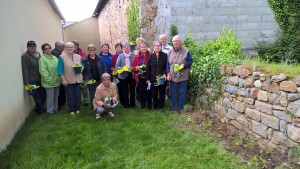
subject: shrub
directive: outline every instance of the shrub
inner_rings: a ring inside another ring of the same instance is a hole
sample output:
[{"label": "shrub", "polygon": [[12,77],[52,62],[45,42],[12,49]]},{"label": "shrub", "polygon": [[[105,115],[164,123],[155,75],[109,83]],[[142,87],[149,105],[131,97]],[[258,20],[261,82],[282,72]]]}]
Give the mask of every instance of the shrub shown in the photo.
[{"label": "shrub", "polygon": [[199,97],[200,93],[202,87],[211,87],[214,89],[215,95],[210,95],[208,101],[213,101],[219,96],[218,93],[220,93],[220,86],[222,81],[219,70],[222,64],[234,64],[242,55],[241,46],[241,42],[236,40],[236,37],[232,29],[223,28],[220,34],[215,41],[209,40],[204,43],[202,43],[193,39],[192,33],[189,34],[183,45],[188,48],[192,55],[193,59],[193,63],[191,67],[190,74],[189,86],[188,91],[189,101],[193,101],[193,103],[197,103],[194,101]]}]

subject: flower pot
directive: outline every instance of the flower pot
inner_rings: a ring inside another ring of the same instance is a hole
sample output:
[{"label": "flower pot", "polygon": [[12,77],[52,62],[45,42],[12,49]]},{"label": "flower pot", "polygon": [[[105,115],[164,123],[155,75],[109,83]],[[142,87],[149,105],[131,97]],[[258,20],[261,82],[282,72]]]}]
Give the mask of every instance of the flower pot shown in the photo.
[{"label": "flower pot", "polygon": [[34,95],[35,94],[35,90],[28,90],[28,94],[30,95]]},{"label": "flower pot", "polygon": [[89,90],[95,89],[94,88],[94,84],[88,84],[86,85]]},{"label": "flower pot", "polygon": [[80,74],[81,72],[81,67],[74,67],[74,70],[75,74]]},{"label": "flower pot", "polygon": [[165,83],[165,78],[161,78],[159,82],[159,85],[164,85]]},{"label": "flower pot", "polygon": [[123,72],[122,71],[121,75],[126,78],[128,77],[129,73],[130,72],[125,72],[127,71]]}]

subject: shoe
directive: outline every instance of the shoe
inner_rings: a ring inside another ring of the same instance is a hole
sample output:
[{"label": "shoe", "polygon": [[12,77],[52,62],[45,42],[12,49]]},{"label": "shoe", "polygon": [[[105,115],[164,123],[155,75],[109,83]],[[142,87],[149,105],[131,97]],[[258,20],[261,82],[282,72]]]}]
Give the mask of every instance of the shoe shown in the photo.
[{"label": "shoe", "polygon": [[78,114],[81,112],[78,110],[75,112]]},{"label": "shoe", "polygon": [[111,112],[109,112],[109,116],[111,117],[115,117],[115,115]]},{"label": "shoe", "polygon": [[96,114],[96,119],[100,119],[101,118],[100,114]]},{"label": "shoe", "polygon": [[74,112],[70,112],[70,115],[75,115],[75,113]]},{"label": "shoe", "polygon": [[184,112],[183,108],[182,110],[181,108],[178,113],[181,114],[185,113]]}]

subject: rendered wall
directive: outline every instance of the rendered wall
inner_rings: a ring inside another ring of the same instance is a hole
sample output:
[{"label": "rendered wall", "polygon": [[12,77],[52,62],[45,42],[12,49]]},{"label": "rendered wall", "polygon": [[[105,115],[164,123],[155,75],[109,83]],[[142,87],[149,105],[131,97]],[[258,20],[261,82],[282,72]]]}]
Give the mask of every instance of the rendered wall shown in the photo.
[{"label": "rendered wall", "polygon": [[100,40],[101,44],[105,43],[109,44],[111,48],[110,52],[114,53],[114,47],[117,43],[125,41],[123,40],[128,40],[128,31],[126,13],[126,9],[129,4],[129,0],[121,0],[117,1],[113,0],[111,0],[107,2],[105,6],[100,13],[98,17],[100,36]]},{"label": "rendered wall", "polygon": [[9,1],[0,1],[0,16],[1,20],[0,35],[1,39],[0,43],[1,49],[1,59],[0,74],[1,78],[0,89],[0,151],[2,151],[10,142],[17,131],[22,125],[33,108],[33,99],[24,91],[21,67],[21,56],[26,50],[26,44],[28,40],[35,40],[37,44],[37,49],[41,52],[40,48],[42,43],[47,42],[53,46],[56,40],[62,39],[62,35],[61,22],[59,17],[48,3],[48,1],[34,0],[20,1],[22,0],[11,0]]},{"label": "rendered wall", "polygon": [[268,4],[267,0],[257,0],[253,1],[245,0],[191,0],[187,1],[183,0],[156,0],[154,1],[157,6],[157,17],[155,17],[154,22],[157,27],[156,40],[159,34],[169,34],[170,30],[169,28],[171,24],[175,24],[178,28],[179,34],[185,37],[188,31],[192,30],[194,36],[203,41],[210,39],[216,39],[220,32],[223,26],[233,29],[239,40],[242,40],[243,44],[243,48],[249,49],[253,48],[257,40],[261,39],[261,33],[266,35],[265,41],[270,42],[274,41],[274,35],[279,27],[274,18],[274,15]]},{"label": "rendered wall", "polygon": [[96,46],[97,50],[100,50],[101,48],[99,36],[99,28],[97,18],[93,17],[91,17],[84,20],[68,26],[64,28],[64,38],[65,42],[68,42],[74,40],[78,40],[80,45],[80,48],[85,51],[86,55],[87,53],[87,48],[89,44],[93,44]]}]

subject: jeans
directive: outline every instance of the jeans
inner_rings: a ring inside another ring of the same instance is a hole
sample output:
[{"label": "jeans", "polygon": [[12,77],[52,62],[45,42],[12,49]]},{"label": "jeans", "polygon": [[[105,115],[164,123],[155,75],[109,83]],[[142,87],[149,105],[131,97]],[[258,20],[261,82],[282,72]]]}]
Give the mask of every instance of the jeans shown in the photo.
[{"label": "jeans", "polygon": [[[172,104],[171,107],[173,110],[178,110],[179,108],[179,111],[183,110],[184,105],[186,100],[187,86],[187,81],[183,81],[176,83],[172,81],[171,81],[170,85],[170,89],[171,103]],[[177,100],[178,90],[179,92],[179,106]]]},{"label": "jeans", "polygon": [[88,90],[86,86],[82,85],[81,86],[81,91],[83,96],[84,102],[85,104],[89,103],[89,99]]},{"label": "jeans", "polygon": [[53,88],[48,88],[44,89],[46,90],[47,97],[46,95],[47,105],[47,112],[48,114],[52,114],[57,111],[58,111],[58,99],[59,91],[59,87],[55,87]]},{"label": "jeans", "polygon": [[81,91],[80,85],[82,84],[77,83],[75,84],[67,84],[69,85],[65,86],[65,89],[67,97],[67,102],[69,110],[69,112],[74,112],[80,110],[81,98],[81,94],[80,89]]},{"label": "jeans", "polygon": [[45,87],[44,89],[41,85],[41,82],[39,81],[30,81],[29,84],[34,85],[40,86],[40,87],[33,91],[32,96],[34,100],[36,107],[36,113],[41,114],[44,112],[45,112],[44,106],[46,99],[46,94]]}]

